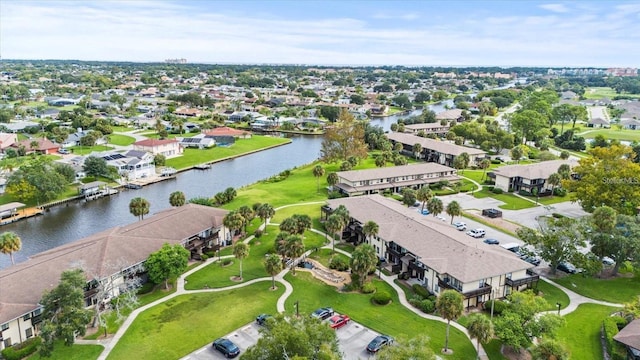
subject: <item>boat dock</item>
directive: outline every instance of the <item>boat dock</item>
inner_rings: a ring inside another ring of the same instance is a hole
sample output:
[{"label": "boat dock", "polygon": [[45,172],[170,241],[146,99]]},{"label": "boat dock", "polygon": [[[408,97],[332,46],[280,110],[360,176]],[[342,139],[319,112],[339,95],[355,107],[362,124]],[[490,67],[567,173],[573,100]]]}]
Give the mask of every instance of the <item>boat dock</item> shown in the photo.
[{"label": "boat dock", "polygon": [[201,165],[196,165],[193,167],[194,169],[203,170],[207,170],[211,168],[211,164],[199,164]]},{"label": "boat dock", "polygon": [[22,209],[15,213],[7,217],[0,219],[0,226],[31,217],[43,214],[44,210],[36,207],[32,207],[30,208],[26,208]]}]

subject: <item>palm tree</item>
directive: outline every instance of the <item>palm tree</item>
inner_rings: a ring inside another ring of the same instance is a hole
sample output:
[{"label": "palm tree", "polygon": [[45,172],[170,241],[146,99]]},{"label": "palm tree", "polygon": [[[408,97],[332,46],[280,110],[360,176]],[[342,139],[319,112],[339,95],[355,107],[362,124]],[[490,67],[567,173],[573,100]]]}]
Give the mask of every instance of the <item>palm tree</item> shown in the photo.
[{"label": "palm tree", "polygon": [[477,342],[477,359],[479,359],[480,349],[480,343],[485,343],[489,341],[493,336],[493,324],[488,317],[480,313],[474,313],[469,316],[468,319],[467,329],[471,338],[475,338]]},{"label": "palm tree", "polygon": [[422,150],[422,147],[420,143],[415,143],[412,148],[413,153],[416,158],[416,160],[418,159]]},{"label": "palm tree", "polygon": [[[299,257],[303,255],[305,250],[303,241],[301,237],[297,235],[291,235],[286,239],[285,248],[285,256],[293,260]],[[291,271],[295,276],[295,269],[294,260],[291,263]]]},{"label": "palm tree", "polygon": [[180,134],[182,134],[185,121],[183,118],[176,117],[171,120],[171,125],[178,128]]},{"label": "palm tree", "polygon": [[335,234],[344,227],[342,217],[338,214],[334,213],[327,218],[324,225],[327,232],[331,234],[332,242],[333,252],[335,252]]},{"label": "palm tree", "polygon": [[447,320],[446,336],[444,352],[448,352],[448,346],[450,326],[450,321],[455,320],[462,314],[464,306],[463,303],[463,298],[461,294],[455,290],[444,290],[437,299],[436,304],[436,308],[438,312],[443,318]]},{"label": "palm tree", "polygon": [[129,205],[129,209],[131,214],[137,217],[141,220],[144,218],[144,215],[148,214],[150,209],[150,202],[145,199],[140,197],[136,197],[131,200]]},{"label": "palm tree", "polygon": [[442,201],[438,198],[437,197],[433,197],[428,201],[427,206],[428,211],[435,216],[439,215],[444,210]]},{"label": "palm tree", "polygon": [[373,238],[378,235],[379,230],[379,226],[376,222],[372,221],[368,221],[364,224],[363,229],[363,234],[369,239]]},{"label": "palm tree", "polygon": [[548,182],[551,186],[552,184],[552,196],[553,196],[556,186],[560,185],[562,180],[562,178],[560,174],[558,173],[553,173],[551,174],[550,174],[547,180],[547,184]]},{"label": "palm tree", "polygon": [[235,211],[230,211],[223,219],[223,225],[231,231],[232,237],[235,235],[236,231],[240,230],[243,226],[245,220],[239,212]]},{"label": "palm tree", "polygon": [[317,182],[317,192],[319,192],[319,178],[323,176],[325,172],[324,168],[320,165],[316,165],[313,169],[313,174],[315,178],[316,176]]},{"label": "palm tree", "polygon": [[336,172],[332,172],[327,175],[327,182],[331,187],[333,191],[333,186],[338,183],[339,179]]},{"label": "palm tree", "polygon": [[186,201],[185,195],[183,192],[179,191],[175,191],[170,194],[169,201],[171,206],[175,207],[179,207],[184,205]]},{"label": "palm tree", "polygon": [[375,269],[378,259],[375,250],[372,245],[366,244],[359,244],[356,248],[352,254],[351,261],[351,266],[352,272],[358,275],[358,286],[362,287],[364,280],[369,272]]},{"label": "palm tree", "polygon": [[243,206],[242,206],[237,210],[240,215],[242,216],[243,220],[243,224],[244,232],[247,233],[247,227],[250,222],[255,218],[255,212],[249,206],[245,205]]},{"label": "palm tree", "polygon": [[286,246],[285,248],[287,238],[292,235],[291,234],[291,233],[284,231],[280,231],[276,237],[275,240],[274,248],[277,254],[283,257],[285,256],[285,252]]},{"label": "palm tree", "polygon": [[275,290],[275,277],[282,269],[282,260],[278,255],[274,254],[267,254],[264,261],[265,270],[272,278],[272,289]]},{"label": "palm tree", "polygon": [[428,186],[424,186],[417,190],[416,195],[416,200],[420,201],[422,203],[421,212],[421,214],[424,210],[424,209],[426,202],[430,200],[433,196],[433,192],[431,190]]},{"label": "palm tree", "polygon": [[470,157],[468,153],[467,152],[463,152],[457,157],[461,158],[462,164],[463,165],[462,168],[464,169],[468,167],[470,163]]},{"label": "palm tree", "polygon": [[30,147],[32,152],[35,154],[35,152],[39,145],[38,141],[34,140],[33,139],[30,143]]},{"label": "palm tree", "polygon": [[571,168],[569,164],[563,164],[561,165],[560,165],[557,171],[557,172],[561,177],[564,180],[568,180],[570,177],[571,172]]},{"label": "palm tree", "polygon": [[485,158],[478,164],[481,169],[483,169],[483,173],[482,180],[484,181],[486,174],[486,170],[490,167],[491,163],[491,162],[489,159]]},{"label": "palm tree", "polygon": [[258,216],[264,223],[264,233],[267,234],[267,223],[268,219],[269,219],[275,215],[275,209],[270,204],[266,203],[261,205],[260,206],[256,212]]},{"label": "palm tree", "polygon": [[451,223],[452,225],[455,216],[459,216],[462,214],[462,210],[460,204],[456,201],[452,201],[447,205],[446,209],[446,213],[450,216],[451,216]]},{"label": "palm tree", "polygon": [[242,265],[243,259],[247,257],[249,254],[249,245],[241,241],[239,241],[234,245],[233,250],[233,254],[235,258],[239,260],[240,264],[240,275],[239,277],[241,281],[243,279],[242,274]]},{"label": "palm tree", "polygon": [[0,252],[6,255],[7,253],[10,257],[12,264],[15,264],[13,253],[19,251],[22,245],[21,240],[19,236],[13,232],[5,232],[0,235]]}]

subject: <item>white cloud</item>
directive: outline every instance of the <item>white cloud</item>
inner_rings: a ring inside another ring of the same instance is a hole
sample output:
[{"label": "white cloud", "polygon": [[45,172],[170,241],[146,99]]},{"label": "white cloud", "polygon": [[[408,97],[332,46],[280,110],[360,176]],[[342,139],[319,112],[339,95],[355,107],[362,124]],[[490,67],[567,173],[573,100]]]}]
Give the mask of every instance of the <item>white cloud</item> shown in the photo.
[{"label": "white cloud", "polygon": [[565,13],[569,11],[569,9],[566,5],[562,4],[556,4],[543,4],[539,6],[541,8],[552,12],[561,13]]}]

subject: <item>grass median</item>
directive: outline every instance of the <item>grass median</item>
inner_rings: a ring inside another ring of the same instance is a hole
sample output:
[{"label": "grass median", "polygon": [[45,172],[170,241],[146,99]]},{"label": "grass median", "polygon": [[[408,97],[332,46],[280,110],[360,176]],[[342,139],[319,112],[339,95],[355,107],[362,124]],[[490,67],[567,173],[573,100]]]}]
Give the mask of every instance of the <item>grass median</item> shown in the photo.
[{"label": "grass median", "polygon": [[616,309],[614,308],[593,304],[581,304],[575,311],[565,316],[566,325],[558,331],[558,339],[570,350],[570,359],[593,360],[597,360],[602,359],[602,345],[600,337],[600,330],[602,325],[602,321],[612,313]]}]

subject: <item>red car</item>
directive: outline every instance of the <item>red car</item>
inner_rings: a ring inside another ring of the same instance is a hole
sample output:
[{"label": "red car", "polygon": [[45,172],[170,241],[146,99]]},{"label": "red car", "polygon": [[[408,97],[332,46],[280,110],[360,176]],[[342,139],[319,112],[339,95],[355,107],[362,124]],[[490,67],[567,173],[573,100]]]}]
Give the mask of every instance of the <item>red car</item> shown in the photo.
[{"label": "red car", "polygon": [[346,315],[335,315],[331,317],[328,320],[329,323],[331,328],[336,329],[342,327],[347,324],[350,320],[350,318]]}]

